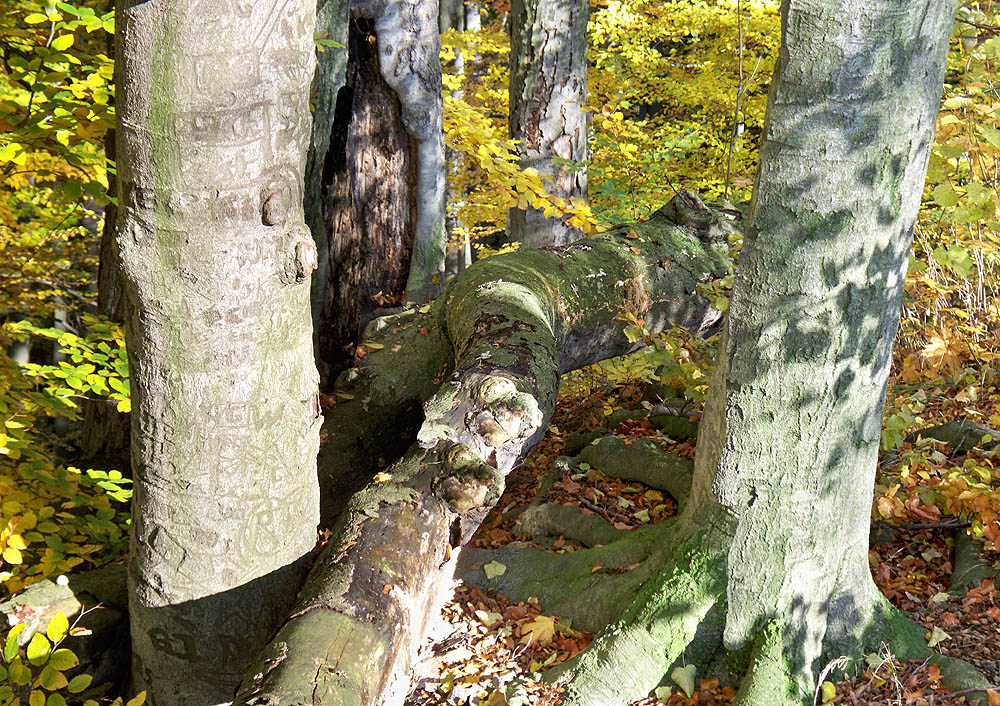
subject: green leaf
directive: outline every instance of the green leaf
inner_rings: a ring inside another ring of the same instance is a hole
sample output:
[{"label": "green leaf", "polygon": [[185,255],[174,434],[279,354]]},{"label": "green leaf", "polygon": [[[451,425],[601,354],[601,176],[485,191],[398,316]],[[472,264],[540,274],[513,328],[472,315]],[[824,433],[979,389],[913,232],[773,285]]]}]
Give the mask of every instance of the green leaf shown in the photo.
[{"label": "green leaf", "polygon": [[40,633],[35,633],[28,644],[26,652],[29,663],[33,665],[40,665],[44,663],[48,657],[51,651],[51,644],[47,638]]},{"label": "green leaf", "polygon": [[28,24],[36,24],[48,21],[47,15],[40,13],[29,13],[23,20]]},{"label": "green leaf", "polygon": [[65,636],[69,628],[69,624],[65,615],[61,612],[57,612],[55,616],[50,621],[47,627],[46,633],[50,640],[54,643],[61,641]]},{"label": "green leaf", "polygon": [[53,652],[49,661],[49,665],[58,670],[66,670],[78,666],[79,660],[75,654],[71,650],[64,648],[60,648]]},{"label": "green leaf", "polygon": [[935,260],[942,266],[950,269],[962,278],[967,278],[975,266],[972,258],[966,249],[956,245],[946,249],[942,248],[935,248],[932,254]]},{"label": "green leaf", "polygon": [[74,677],[69,683],[67,689],[71,693],[75,694],[81,692],[88,688],[92,682],[93,678],[90,674],[81,674]]},{"label": "green leaf", "polygon": [[695,690],[695,681],[696,667],[693,663],[683,667],[676,668],[671,672],[670,677],[684,692],[687,697],[691,698]]},{"label": "green leaf", "polygon": [[933,202],[945,208],[951,207],[957,204],[959,200],[959,196],[949,184],[945,183],[936,186],[932,193]]},{"label": "green leaf", "polygon": [[45,702],[46,700],[44,692],[37,690],[32,690],[29,695],[28,702],[29,706],[45,706]]},{"label": "green leaf", "polygon": [[503,564],[496,561],[492,561],[482,567],[487,579],[492,579],[505,573],[507,569],[506,565]]},{"label": "green leaf", "polygon": [[49,695],[46,702],[46,706],[66,706],[66,700],[60,693],[54,693]]},{"label": "green leaf", "polygon": [[17,654],[18,642],[18,637],[24,630],[27,624],[21,623],[12,627],[8,634],[3,652],[3,658],[8,664],[14,659]]},{"label": "green leaf", "polygon": [[971,204],[979,205],[987,202],[992,195],[993,190],[977,182],[971,182],[966,187],[967,198]]},{"label": "green leaf", "polygon": [[995,129],[978,124],[977,128],[983,135],[986,139],[989,142],[1000,150],[1000,129]]},{"label": "green leaf", "polygon": [[50,665],[46,665],[42,670],[39,676],[39,684],[44,688],[50,691],[61,689],[68,685],[68,681],[64,674]]},{"label": "green leaf", "polygon": [[26,686],[31,680],[31,670],[18,659],[10,663],[8,670],[9,674],[9,681],[16,686]]},{"label": "green leaf", "polygon": [[974,101],[969,96],[952,96],[944,101],[942,105],[942,109],[947,110],[970,107],[974,106]]}]

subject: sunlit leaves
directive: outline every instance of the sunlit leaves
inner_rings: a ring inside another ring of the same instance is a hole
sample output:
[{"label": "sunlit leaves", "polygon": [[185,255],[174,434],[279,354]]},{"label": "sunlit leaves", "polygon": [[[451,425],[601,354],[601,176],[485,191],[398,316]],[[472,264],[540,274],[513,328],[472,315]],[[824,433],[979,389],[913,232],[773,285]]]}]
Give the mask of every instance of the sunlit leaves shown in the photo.
[{"label": "sunlit leaves", "polygon": [[[0,430],[0,543],[0,581],[10,593],[45,577],[68,573],[81,563],[104,564],[126,548],[127,502],[131,494],[129,481],[119,472],[56,466],[46,451],[46,441],[39,433],[36,422],[46,417],[75,417],[82,398],[110,398],[110,404],[128,403],[128,368],[120,329],[100,320],[88,319],[89,335],[80,336],[55,329],[41,329],[24,322],[11,326],[18,336],[32,335],[58,343],[65,359],[53,365],[19,365],[0,353],[0,413],[5,420]],[[66,629],[58,622],[52,629]]]},{"label": "sunlit leaves", "polygon": [[6,666],[0,665],[0,704],[9,704],[14,693],[28,693],[28,703],[43,706],[66,706],[67,700],[63,693],[80,694],[90,686],[93,678],[88,675],[77,675],[70,679],[65,673],[79,666],[80,661],[72,651],[58,646],[71,631],[66,616],[60,612],[51,619],[43,632],[34,632],[28,640],[24,640],[27,623],[19,623],[8,632],[4,644],[3,661]]}]

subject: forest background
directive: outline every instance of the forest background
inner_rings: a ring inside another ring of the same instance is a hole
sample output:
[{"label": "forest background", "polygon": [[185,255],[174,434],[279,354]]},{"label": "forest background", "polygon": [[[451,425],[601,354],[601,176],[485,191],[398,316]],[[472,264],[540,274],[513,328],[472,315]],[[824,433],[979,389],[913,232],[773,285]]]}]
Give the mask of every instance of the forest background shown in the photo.
[{"label": "forest background", "polygon": [[[113,163],[106,158],[105,133],[114,126],[113,13],[109,2],[14,2],[0,9],[0,175],[0,419],[0,601],[46,578],[119,562],[127,549],[129,469],[118,460],[94,454],[84,423],[88,407],[129,413],[129,375],[122,334],[112,307],[98,301],[98,274],[104,216],[113,211]],[[652,2],[617,0],[592,2],[589,29],[590,158],[572,169],[587,170],[590,201],[553,198],[538,173],[519,168],[516,145],[507,138],[507,37],[505,0],[482,4],[483,29],[442,35],[446,143],[449,150],[449,246],[457,251],[470,244],[482,258],[499,250],[508,207],[531,205],[588,233],[645,218],[684,188],[733,213],[745,210],[751,193],[768,85],[779,40],[777,4],[756,0]],[[912,526],[958,525],[979,543],[987,565],[1000,558],[1000,471],[989,443],[962,455],[946,445],[913,442],[910,432],[944,422],[967,420],[1000,429],[998,365],[1000,320],[1000,25],[997,2],[964,2],[960,8],[910,268],[882,439],[883,461],[873,499],[873,521]],[[707,387],[713,342],[702,343],[673,332],[656,338],[647,352],[600,364],[575,375],[565,386],[565,395],[603,420],[629,404],[636,391],[653,383],[683,393],[695,418]],[[0,705],[29,681],[50,706],[78,697],[99,698],[84,675],[69,679],[75,658],[55,655],[71,628],[56,620],[46,639],[18,647],[14,629],[0,666]],[[914,603],[938,596],[930,559],[916,569],[903,560],[929,551],[941,534],[927,533],[883,571],[879,555],[872,562],[880,587]],[[704,288],[724,310],[730,281],[720,280]],[[641,338],[642,323],[623,312],[622,326]]]}]

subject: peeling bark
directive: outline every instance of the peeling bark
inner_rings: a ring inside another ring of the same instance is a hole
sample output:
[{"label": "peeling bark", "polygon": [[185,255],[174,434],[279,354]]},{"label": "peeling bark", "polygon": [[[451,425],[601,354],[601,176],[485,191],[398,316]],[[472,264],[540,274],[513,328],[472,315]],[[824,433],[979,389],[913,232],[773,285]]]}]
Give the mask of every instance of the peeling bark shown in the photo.
[{"label": "peeling bark", "polygon": [[[698,281],[719,276],[730,269],[725,245],[726,223],[713,217],[695,197],[686,192],[646,223],[619,229],[560,249],[524,252],[487,259],[455,278],[427,314],[441,324],[452,358],[444,367],[455,372],[423,403],[424,419],[407,454],[352,497],[299,597],[298,605],[244,682],[237,704],[289,704],[390,703],[408,687],[407,672],[428,616],[441,605],[439,591],[453,570],[457,548],[469,538],[503,491],[505,476],[540,438],[554,409],[560,373],[637,347],[626,340],[614,318],[622,311],[636,312],[655,331],[676,323],[703,335],[714,328],[721,316],[693,289]],[[369,391],[389,389],[377,383],[380,370],[390,370],[401,352],[385,345],[364,357],[371,373],[357,372],[355,380],[367,379],[347,405],[334,407],[334,415],[358,415],[372,398]],[[408,327],[397,319],[373,335],[373,343],[394,342]],[[384,395],[378,405],[392,404]]]},{"label": "peeling bark", "polygon": [[[509,132],[512,139],[520,141],[518,148],[522,168],[534,168],[545,177],[552,195],[567,199],[588,197],[586,172],[554,164],[556,158],[580,164],[586,159],[587,140],[586,87],[586,34],[589,6],[586,0],[514,0],[511,4],[511,38],[509,103],[510,107]],[[565,244],[581,237],[582,233],[557,219],[546,218],[543,212],[532,208],[525,210],[514,208],[508,212],[508,240],[535,247]]]}]

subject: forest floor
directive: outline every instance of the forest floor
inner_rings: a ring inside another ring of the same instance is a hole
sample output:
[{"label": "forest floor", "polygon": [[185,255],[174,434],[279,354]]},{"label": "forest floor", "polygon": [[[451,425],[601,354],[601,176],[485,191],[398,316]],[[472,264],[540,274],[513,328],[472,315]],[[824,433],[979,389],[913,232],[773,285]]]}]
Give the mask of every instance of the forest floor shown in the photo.
[{"label": "forest floor", "polygon": [[[428,649],[436,657],[408,701],[408,706],[557,706],[560,693],[541,682],[541,672],[583,651],[594,636],[574,629],[558,616],[547,615],[537,601],[517,602],[477,587],[469,589],[458,582],[453,600],[444,607],[437,642]],[[869,556],[874,581],[891,602],[927,628],[926,639],[942,653],[965,659],[977,666],[994,685],[1000,685],[1000,597],[993,579],[965,591],[950,592],[954,547],[954,518],[938,515],[932,506],[908,503],[909,515],[873,523],[873,539]],[[562,536],[543,540],[517,535],[516,515],[535,498],[555,459],[582,434],[600,429],[630,442],[641,437],[651,438],[666,451],[694,458],[694,439],[677,442],[654,427],[642,409],[650,406],[650,395],[639,384],[562,399],[546,436],[523,465],[508,477],[506,492],[471,543],[474,547],[495,548],[513,541],[527,542],[553,552],[574,551],[574,542]],[[900,663],[887,649],[867,656],[861,674],[825,687],[822,703],[859,705],[948,706],[967,703],[967,694],[951,693],[941,684],[939,668],[927,662]],[[617,529],[631,529],[673,517],[677,506],[669,496],[638,483],[626,483],[583,465],[556,477],[545,501],[566,504],[603,517]],[[717,679],[697,680],[689,692],[670,682],[634,706],[712,706],[732,703],[738,685],[723,684]],[[1000,554],[983,546],[980,559],[1000,570]],[[903,442],[888,459],[897,464],[911,445]],[[517,697],[509,701],[503,692],[510,683],[519,684]],[[955,417],[953,409],[924,410],[939,415]],[[637,418],[620,420],[626,413],[614,409],[635,410]],[[945,462],[959,465],[962,459],[952,452]],[[990,695],[989,704],[1000,704],[1000,695]],[[940,444],[938,454],[949,452]]]}]

